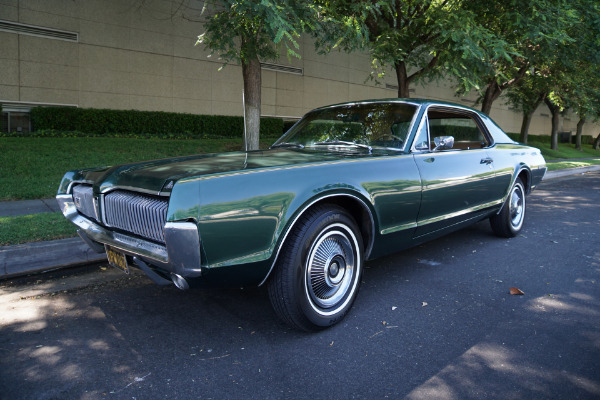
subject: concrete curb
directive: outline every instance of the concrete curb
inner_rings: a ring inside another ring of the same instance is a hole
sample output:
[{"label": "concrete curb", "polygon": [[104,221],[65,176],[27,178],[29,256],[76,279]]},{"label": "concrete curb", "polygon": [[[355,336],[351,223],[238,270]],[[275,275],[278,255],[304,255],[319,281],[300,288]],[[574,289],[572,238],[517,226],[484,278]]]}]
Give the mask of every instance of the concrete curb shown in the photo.
[{"label": "concrete curb", "polygon": [[576,168],[572,168],[554,171],[550,171],[545,174],[543,181],[572,175],[581,174],[596,171],[600,171],[600,165],[594,165],[592,166],[580,167]]},{"label": "concrete curb", "polygon": [[0,279],[13,277],[48,271],[59,268],[94,262],[106,261],[106,255],[96,253],[87,246],[79,237],[40,242],[36,242],[17,245],[0,247]]}]

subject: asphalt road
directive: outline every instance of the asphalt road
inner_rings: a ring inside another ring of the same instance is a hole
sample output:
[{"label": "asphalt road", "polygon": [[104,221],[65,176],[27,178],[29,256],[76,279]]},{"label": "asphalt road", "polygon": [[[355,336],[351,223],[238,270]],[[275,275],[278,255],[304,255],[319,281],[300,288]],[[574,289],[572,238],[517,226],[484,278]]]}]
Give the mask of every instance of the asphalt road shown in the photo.
[{"label": "asphalt road", "polygon": [[[0,283],[0,399],[236,399],[249,398],[348,399],[352,398],[465,399],[600,399],[600,172],[582,176],[544,182],[529,198],[527,222],[522,235],[510,240],[494,238],[487,221],[409,251],[368,263],[360,293],[351,313],[337,327],[315,334],[298,333],[281,324],[272,311],[264,289],[189,291],[157,287],[141,274],[128,277],[102,265]],[[509,287],[522,289],[524,296],[509,295]]]}]

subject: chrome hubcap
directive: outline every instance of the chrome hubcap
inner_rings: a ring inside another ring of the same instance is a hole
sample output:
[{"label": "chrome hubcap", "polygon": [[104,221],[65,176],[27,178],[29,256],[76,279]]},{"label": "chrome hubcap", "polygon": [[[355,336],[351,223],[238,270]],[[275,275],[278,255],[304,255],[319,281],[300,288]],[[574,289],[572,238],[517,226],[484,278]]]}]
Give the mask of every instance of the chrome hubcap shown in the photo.
[{"label": "chrome hubcap", "polygon": [[519,185],[515,185],[511,194],[510,203],[509,202],[510,212],[511,224],[516,230],[522,225],[524,213],[525,202],[525,198],[523,188]]},{"label": "chrome hubcap", "polygon": [[332,229],[323,234],[315,243],[311,249],[307,262],[306,275],[306,288],[311,302],[314,308],[328,311],[343,302],[342,306],[356,284],[355,275],[357,271],[357,256],[355,251],[356,241],[351,232],[339,229]]}]

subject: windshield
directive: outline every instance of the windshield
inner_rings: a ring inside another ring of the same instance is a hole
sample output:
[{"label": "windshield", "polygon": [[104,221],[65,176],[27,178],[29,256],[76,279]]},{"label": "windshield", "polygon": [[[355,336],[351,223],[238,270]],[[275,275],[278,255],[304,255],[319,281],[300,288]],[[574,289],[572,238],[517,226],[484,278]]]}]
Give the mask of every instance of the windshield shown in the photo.
[{"label": "windshield", "polygon": [[366,104],[353,104],[330,107],[313,111],[306,115],[271,147],[296,147],[300,148],[326,146],[351,146],[359,148],[382,147],[403,150],[407,141],[412,121],[416,113],[417,106],[404,103],[370,103]]}]

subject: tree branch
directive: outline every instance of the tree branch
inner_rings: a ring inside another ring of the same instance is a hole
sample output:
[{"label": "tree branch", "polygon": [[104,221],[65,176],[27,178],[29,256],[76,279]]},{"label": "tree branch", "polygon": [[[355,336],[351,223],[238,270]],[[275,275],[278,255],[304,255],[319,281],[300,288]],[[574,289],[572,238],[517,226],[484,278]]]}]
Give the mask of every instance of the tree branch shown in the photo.
[{"label": "tree branch", "polygon": [[501,91],[521,80],[525,75],[527,71],[529,65],[528,61],[520,68],[517,74],[517,76],[510,80],[503,83],[504,84],[498,85],[500,90]]},{"label": "tree branch", "polygon": [[407,82],[411,83],[410,82],[418,78],[422,75],[430,71],[434,68],[438,61],[438,57],[436,54],[425,67],[417,71],[411,75],[407,78]]}]

